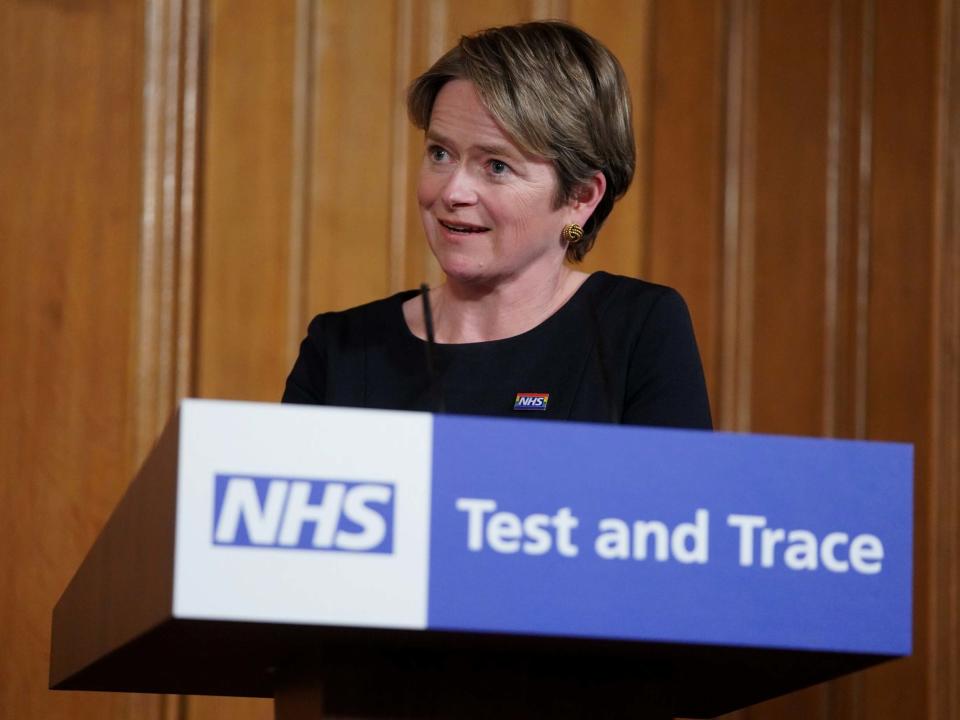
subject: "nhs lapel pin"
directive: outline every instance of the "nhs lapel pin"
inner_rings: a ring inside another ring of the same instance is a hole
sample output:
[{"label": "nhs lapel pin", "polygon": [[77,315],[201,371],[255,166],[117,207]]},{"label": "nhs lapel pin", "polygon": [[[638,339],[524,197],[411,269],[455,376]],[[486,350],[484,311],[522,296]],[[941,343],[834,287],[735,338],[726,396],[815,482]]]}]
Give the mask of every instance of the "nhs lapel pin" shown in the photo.
[{"label": "nhs lapel pin", "polygon": [[549,393],[518,392],[515,397],[514,408],[515,411],[528,411],[532,410],[541,411],[546,411],[548,406],[549,398]]}]

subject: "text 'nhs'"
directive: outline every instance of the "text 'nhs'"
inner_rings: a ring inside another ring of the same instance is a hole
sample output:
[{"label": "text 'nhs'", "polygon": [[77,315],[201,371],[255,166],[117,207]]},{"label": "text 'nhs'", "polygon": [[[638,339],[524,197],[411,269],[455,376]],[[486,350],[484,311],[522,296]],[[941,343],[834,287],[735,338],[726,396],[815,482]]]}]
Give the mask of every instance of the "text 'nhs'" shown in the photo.
[{"label": "text 'nhs'", "polygon": [[379,553],[389,554],[393,552],[394,488],[390,483],[278,478],[217,474],[215,480],[214,527],[214,545]]}]

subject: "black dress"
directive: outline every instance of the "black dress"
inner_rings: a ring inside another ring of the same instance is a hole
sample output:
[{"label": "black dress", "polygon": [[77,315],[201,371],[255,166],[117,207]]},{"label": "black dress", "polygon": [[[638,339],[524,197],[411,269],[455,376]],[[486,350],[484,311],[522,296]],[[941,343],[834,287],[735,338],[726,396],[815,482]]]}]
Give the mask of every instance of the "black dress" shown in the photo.
[{"label": "black dress", "polygon": [[411,290],[349,310],[322,314],[313,319],[286,384],[283,402],[405,410],[436,411],[440,408],[455,413],[710,429],[712,424],[702,367],[687,308],[679,293],[667,287],[597,271],[588,278],[564,306],[533,329],[513,337],[489,342],[435,345],[435,372],[432,379],[426,358],[427,343],[412,335],[403,317],[402,304],[419,293]]}]

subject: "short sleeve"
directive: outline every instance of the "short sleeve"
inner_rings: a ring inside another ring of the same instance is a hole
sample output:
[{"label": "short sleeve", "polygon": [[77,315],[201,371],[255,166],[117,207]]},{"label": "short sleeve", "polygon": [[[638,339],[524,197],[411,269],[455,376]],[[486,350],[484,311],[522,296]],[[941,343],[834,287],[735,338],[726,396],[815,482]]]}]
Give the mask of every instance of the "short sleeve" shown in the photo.
[{"label": "short sleeve", "polygon": [[301,343],[299,354],[291,371],[288,376],[281,402],[299,404],[326,404],[326,359],[323,315],[319,315],[310,322],[307,335]]},{"label": "short sleeve", "polygon": [[712,421],[702,366],[688,309],[682,297],[674,290],[666,288],[653,303],[643,323],[631,356],[628,370],[623,422],[629,424],[698,429],[712,429]]}]

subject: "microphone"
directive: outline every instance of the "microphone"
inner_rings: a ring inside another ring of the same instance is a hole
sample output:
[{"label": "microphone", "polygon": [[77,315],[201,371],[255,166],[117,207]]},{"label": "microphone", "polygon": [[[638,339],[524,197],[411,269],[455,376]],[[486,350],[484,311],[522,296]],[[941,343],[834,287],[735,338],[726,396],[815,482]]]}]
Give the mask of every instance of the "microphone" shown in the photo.
[{"label": "microphone", "polygon": [[429,297],[429,286],[422,282],[420,286],[424,321],[426,330],[427,340],[425,347],[426,361],[430,384],[430,391],[435,413],[445,413],[445,407],[440,378],[438,372],[435,358],[436,346],[434,332],[433,319]]}]

